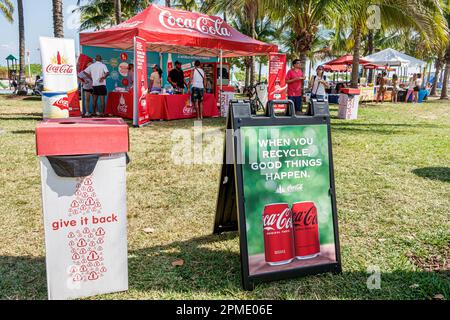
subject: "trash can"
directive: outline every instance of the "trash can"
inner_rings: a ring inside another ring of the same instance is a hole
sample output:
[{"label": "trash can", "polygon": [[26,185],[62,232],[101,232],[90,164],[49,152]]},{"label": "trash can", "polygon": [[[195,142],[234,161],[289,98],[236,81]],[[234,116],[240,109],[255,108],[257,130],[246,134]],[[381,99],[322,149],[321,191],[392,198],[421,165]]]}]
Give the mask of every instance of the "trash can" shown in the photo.
[{"label": "trash can", "polygon": [[351,88],[344,88],[340,90],[339,101],[339,105],[338,118],[350,120],[351,119],[357,119],[359,103],[360,90]]},{"label": "trash can", "polygon": [[126,194],[126,175],[127,153],[129,149],[128,126],[122,119],[94,119],[71,118],[69,119],[47,119],[36,126],[36,147],[40,162],[42,194],[43,217],[45,234],[47,285],[49,299],[68,299],[128,290]]}]

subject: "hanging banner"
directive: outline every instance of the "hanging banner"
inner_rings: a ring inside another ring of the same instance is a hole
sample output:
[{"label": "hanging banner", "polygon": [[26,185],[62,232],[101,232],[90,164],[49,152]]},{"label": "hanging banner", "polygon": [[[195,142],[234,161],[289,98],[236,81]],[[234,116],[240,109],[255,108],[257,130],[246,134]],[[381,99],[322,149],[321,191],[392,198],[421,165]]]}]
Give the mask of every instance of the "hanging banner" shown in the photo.
[{"label": "hanging banner", "polygon": [[[243,287],[248,290],[252,290],[255,283],[289,278],[304,275],[325,272],[339,273],[341,269],[332,159],[329,117],[296,117],[293,104],[286,101],[277,101],[269,104],[266,116],[251,117],[249,104],[232,102],[227,123],[227,133],[214,230],[217,233],[239,229],[240,238],[241,268]],[[289,116],[277,117],[273,109],[273,103],[288,105]]]},{"label": "hanging banner", "polygon": [[81,115],[78,91],[77,70],[77,62],[75,56],[75,43],[73,39],[56,38],[40,37],[40,48],[43,73],[44,91],[51,93],[59,93],[60,96],[64,96],[63,103],[54,103],[49,105],[49,99],[44,99],[44,110],[54,110],[51,112],[47,111],[46,114],[53,118],[65,117],[68,106],[68,116],[75,117]]},{"label": "hanging banner", "polygon": [[[269,56],[269,66],[268,89],[268,100],[286,100],[287,97],[286,92],[287,88],[286,79],[286,54],[272,53]],[[285,105],[275,105],[274,110],[276,113],[285,112]]]},{"label": "hanging banner", "polygon": [[150,118],[148,108],[146,104],[146,98],[148,91],[147,66],[146,44],[146,40],[135,36],[134,41],[134,53],[135,57],[134,70],[134,109],[133,125],[138,127],[146,124],[150,122]]}]

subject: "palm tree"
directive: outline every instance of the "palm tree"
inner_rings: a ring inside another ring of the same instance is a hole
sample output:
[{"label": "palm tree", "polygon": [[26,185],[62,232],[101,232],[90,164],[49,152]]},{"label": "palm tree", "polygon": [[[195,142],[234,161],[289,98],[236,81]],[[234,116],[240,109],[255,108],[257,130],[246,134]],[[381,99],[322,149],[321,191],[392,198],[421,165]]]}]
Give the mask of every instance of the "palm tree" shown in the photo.
[{"label": "palm tree", "polygon": [[437,86],[439,81],[440,75],[442,68],[444,65],[444,59],[442,55],[439,55],[435,60],[435,76],[434,76],[430,94],[430,96],[437,96]]},{"label": "palm tree", "polygon": [[[448,83],[450,75],[450,33],[448,36],[447,45],[444,58],[445,64],[445,65],[442,90],[440,99],[445,99],[445,100],[449,99],[447,90],[448,88]],[[450,1],[445,1],[445,10],[446,8],[445,15],[446,21],[449,28],[450,28]]]},{"label": "palm tree", "polygon": [[23,0],[17,0],[18,17],[19,31],[19,74],[18,89],[17,94],[22,95],[26,95],[27,93],[26,87],[25,72],[25,42],[24,21]]},{"label": "palm tree", "polygon": [[[380,0],[376,2],[380,10],[381,16],[381,25],[386,25],[400,28],[409,27],[414,29],[422,38],[427,46],[439,46],[446,37],[447,28],[443,16],[439,0]],[[352,77],[351,83],[353,87],[357,87],[358,83],[359,67],[359,62],[362,36],[368,32],[367,22],[370,17],[369,9],[370,3],[365,0],[346,0],[341,3],[340,8],[348,18],[348,23],[352,30],[353,48],[353,54]]]},{"label": "palm tree", "polygon": [[274,19],[280,19],[282,22],[282,29],[288,29],[292,31],[292,45],[295,53],[301,61],[303,72],[305,71],[306,58],[311,51],[314,40],[319,29],[322,25],[332,23],[337,17],[337,0],[313,0],[309,1],[299,0],[266,0],[266,5],[272,8],[271,14]]},{"label": "palm tree", "polygon": [[121,6],[121,0],[114,0],[115,16],[116,24],[120,24],[121,22],[122,11]]},{"label": "palm tree", "polygon": [[0,0],[0,11],[5,18],[6,18],[8,22],[12,23],[13,21],[13,17],[14,7],[11,1],[9,0]]},{"label": "palm tree", "polygon": [[[177,0],[173,6],[175,8],[190,11],[197,11],[199,8],[199,6],[196,0]],[[170,1],[168,1],[169,6],[170,8]]]},{"label": "palm tree", "polygon": [[52,0],[53,14],[54,35],[57,38],[63,38],[64,36],[63,12],[63,1],[61,0]]},{"label": "palm tree", "polygon": [[[244,18],[245,22],[248,26],[248,29],[246,26],[246,32],[240,31],[256,40],[256,19],[261,16],[263,12],[269,9],[266,5],[266,0],[205,0],[202,6],[202,11],[208,13],[224,13],[228,12],[234,19],[239,15]],[[254,57],[249,57],[246,59],[248,62],[250,75],[250,83],[254,83]]]},{"label": "palm tree", "polygon": [[[81,18],[80,30],[94,29],[99,30],[104,28],[113,26],[116,22],[115,15],[116,12],[114,2],[102,0],[91,0],[81,6],[75,10],[79,11]],[[132,17],[149,6],[153,0],[121,0],[121,19],[128,19]],[[85,1],[81,0],[78,0],[77,4],[79,5]]]}]

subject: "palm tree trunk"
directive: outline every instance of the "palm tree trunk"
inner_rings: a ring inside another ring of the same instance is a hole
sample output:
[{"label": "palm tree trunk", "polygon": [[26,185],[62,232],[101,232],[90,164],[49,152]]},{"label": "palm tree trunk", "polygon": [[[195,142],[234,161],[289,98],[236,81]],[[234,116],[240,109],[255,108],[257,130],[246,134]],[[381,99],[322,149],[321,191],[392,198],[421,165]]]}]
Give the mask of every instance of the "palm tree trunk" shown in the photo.
[{"label": "palm tree trunk", "polygon": [[358,87],[359,67],[359,54],[361,42],[361,28],[358,26],[355,31],[354,39],[355,41],[353,51],[352,76],[351,74],[351,86],[352,88],[356,88]]},{"label": "palm tree trunk", "polygon": [[23,0],[17,0],[18,8],[18,12],[19,22],[18,20],[19,28],[19,72],[18,95],[26,95],[27,91],[26,89],[25,70],[25,38],[24,25],[23,4]]},{"label": "palm tree trunk", "polygon": [[[370,55],[373,53],[374,49],[374,34],[372,29],[370,29],[368,35],[368,41],[367,50],[368,54],[366,55]],[[368,76],[367,83],[371,83],[373,79],[373,69],[370,69],[368,72]]]},{"label": "palm tree trunk", "polygon": [[437,57],[435,63],[435,75],[433,81],[432,87],[431,89],[430,96],[437,96],[437,86],[439,81],[441,69],[442,69],[442,61],[441,57]]},{"label": "palm tree trunk", "polygon": [[260,56],[259,63],[259,69],[258,80],[259,84],[261,82],[262,70],[262,59]]},{"label": "palm tree trunk", "polygon": [[445,55],[445,66],[443,82],[441,95],[440,99],[445,99],[445,100],[449,99],[447,89],[448,86],[447,85],[449,80],[450,72],[450,41],[447,47]]},{"label": "palm tree trunk", "polygon": [[116,24],[120,24],[122,22],[121,18],[122,14],[121,5],[121,0],[114,0],[115,14],[115,18]]},{"label": "palm tree trunk", "polygon": [[54,36],[57,38],[62,38],[64,37],[64,33],[63,12],[63,4],[62,0],[54,0],[52,1],[53,7],[53,16]]},{"label": "palm tree trunk", "polygon": [[249,85],[249,77],[250,79],[249,74],[250,68],[249,57],[245,57],[244,59],[245,69],[245,87],[247,88]]}]

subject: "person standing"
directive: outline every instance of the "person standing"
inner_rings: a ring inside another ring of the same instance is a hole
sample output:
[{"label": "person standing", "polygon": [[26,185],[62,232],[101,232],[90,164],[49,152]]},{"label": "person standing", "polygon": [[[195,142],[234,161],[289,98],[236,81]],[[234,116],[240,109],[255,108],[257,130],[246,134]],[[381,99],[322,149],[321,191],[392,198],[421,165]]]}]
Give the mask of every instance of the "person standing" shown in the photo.
[{"label": "person standing", "polygon": [[[90,105],[92,98],[93,90],[92,79],[87,76],[84,71],[81,71],[78,75],[78,79],[81,81],[84,95],[83,105],[82,116],[87,117],[88,117],[92,114],[89,113]],[[93,62],[88,62],[87,67],[89,67],[92,63]]]},{"label": "person standing", "polygon": [[174,90],[175,93],[182,94],[186,85],[184,75],[184,73],[181,67],[181,62],[177,61],[175,63],[175,68],[174,68],[169,72],[168,77],[168,82],[173,86]]},{"label": "person standing", "polygon": [[128,84],[127,86],[129,91],[134,85],[134,64],[130,63],[128,65],[127,80]]},{"label": "person standing", "polygon": [[377,92],[376,103],[380,102],[383,103],[384,101],[385,94],[386,90],[386,77],[387,73],[384,71],[383,72],[379,79],[379,86]]},{"label": "person standing", "polygon": [[292,67],[287,73],[286,77],[286,81],[288,88],[288,99],[294,103],[296,113],[297,112],[302,112],[302,89],[304,77],[301,68],[301,61],[298,59],[294,59],[292,63]]},{"label": "person standing", "polygon": [[150,92],[161,92],[162,83],[161,82],[162,74],[162,70],[155,64],[152,69],[153,71],[150,76]]},{"label": "person standing", "polygon": [[405,101],[406,104],[408,101],[410,96],[412,95],[412,101],[413,103],[415,98],[414,94],[414,90],[416,78],[416,74],[412,74],[414,75],[409,79],[408,89]]},{"label": "person standing", "polygon": [[398,83],[399,80],[397,74],[394,74],[392,78],[392,84],[393,88],[392,93],[392,100],[390,100],[394,103],[397,103],[398,101],[399,84]]},{"label": "person standing", "polygon": [[[109,76],[109,72],[105,64],[102,63],[102,57],[99,55],[97,55],[94,63],[85,69],[85,74],[92,80],[93,84],[93,112],[98,116],[102,116],[105,109],[105,96],[107,95],[106,82],[106,78]],[[101,106],[99,110],[97,109],[98,101],[99,96],[100,98]]]},{"label": "person standing", "polygon": [[416,77],[416,79],[414,83],[414,98],[415,102],[418,102],[419,92],[421,90],[423,82],[422,77],[420,73],[418,73]]},{"label": "person standing", "polygon": [[310,81],[309,82],[309,86],[308,86],[311,91],[311,98],[323,100],[326,96],[326,89],[330,87],[324,75],[324,67],[322,66],[318,66],[316,70],[316,75],[311,77]]},{"label": "person standing", "polygon": [[192,75],[189,81],[189,85],[192,84],[191,93],[191,100],[196,111],[197,116],[197,120],[203,119],[203,100],[204,92],[206,84],[204,70],[200,67],[201,64],[199,60],[194,61],[194,70],[192,71]]}]

